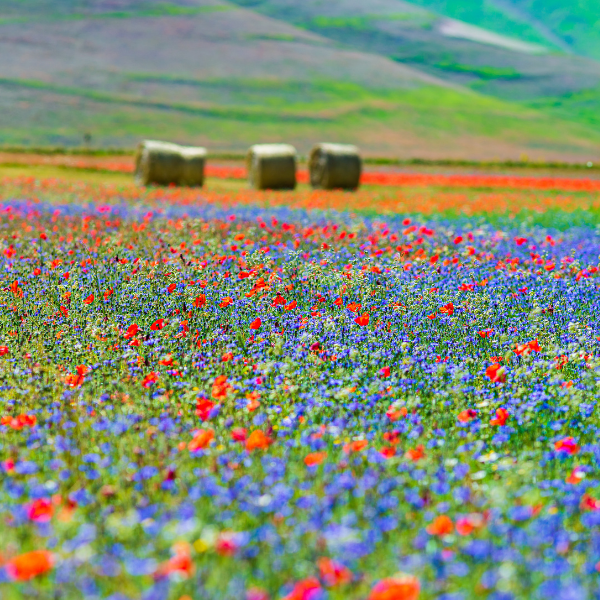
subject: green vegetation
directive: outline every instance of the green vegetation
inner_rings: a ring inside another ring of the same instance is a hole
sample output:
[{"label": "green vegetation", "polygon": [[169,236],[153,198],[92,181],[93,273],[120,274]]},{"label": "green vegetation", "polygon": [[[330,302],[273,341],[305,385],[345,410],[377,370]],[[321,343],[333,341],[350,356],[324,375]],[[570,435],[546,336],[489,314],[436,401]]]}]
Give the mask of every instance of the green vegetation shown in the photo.
[{"label": "green vegetation", "polygon": [[19,14],[12,14],[8,11],[8,17],[0,13],[0,25],[5,24],[35,21],[45,21],[95,19],[115,19],[149,17],[182,16],[191,16],[205,13],[231,10],[235,8],[227,5],[187,6],[182,6],[174,3],[160,2],[155,4],[143,5],[125,10],[91,11],[87,10],[83,11],[78,7],[72,11],[40,12],[33,10],[31,6],[27,12]]},{"label": "green vegetation", "polygon": [[[419,156],[423,147],[438,148],[438,157],[459,157],[461,144],[478,142],[487,151],[490,139],[514,148],[514,158],[529,148],[533,157],[544,158],[532,151],[543,146],[548,152],[545,158],[563,153],[588,157],[594,144],[600,145],[600,134],[583,126],[558,119],[543,112],[472,93],[434,87],[405,90],[369,90],[347,83],[316,82],[308,83],[249,80],[238,82],[219,80],[202,84],[217,90],[217,96],[223,97],[224,86],[230,86],[229,104],[202,102],[191,103],[158,101],[144,96],[122,95],[94,90],[49,84],[44,82],[3,78],[0,82],[0,97],[11,98],[0,135],[0,143],[12,145],[80,145],[84,131],[90,133],[94,145],[132,147],[140,137],[162,137],[176,141],[205,143],[217,151],[242,151],[252,142],[289,140],[305,153],[316,140],[327,139],[359,143],[369,155]],[[40,95],[44,96],[45,110],[41,113],[20,107],[25,103],[35,107]],[[399,151],[398,139],[414,144]],[[481,158],[493,159],[495,155],[481,154]]]},{"label": "green vegetation", "polygon": [[454,18],[507,35],[536,43],[541,43],[551,48],[569,51],[596,59],[600,59],[600,14],[597,0],[506,0],[499,2],[492,2],[484,0],[412,0],[412,3],[446,16]]}]

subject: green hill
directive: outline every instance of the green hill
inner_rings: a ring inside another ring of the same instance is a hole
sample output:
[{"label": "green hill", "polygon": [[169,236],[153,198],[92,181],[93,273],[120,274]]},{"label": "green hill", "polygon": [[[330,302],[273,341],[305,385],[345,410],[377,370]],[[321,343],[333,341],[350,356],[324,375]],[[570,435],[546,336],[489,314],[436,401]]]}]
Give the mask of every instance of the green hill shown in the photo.
[{"label": "green hill", "polygon": [[305,153],[313,142],[324,139],[359,143],[368,154],[486,159],[530,157],[569,160],[594,160],[600,143],[600,126],[594,118],[595,91],[600,85],[600,64],[590,59],[545,50],[542,39],[526,36],[516,39],[460,22],[423,7],[395,0],[330,0],[326,5],[318,0],[239,0],[235,3],[216,0],[173,0],[167,3],[150,0],[4,0],[0,5],[0,56],[10,56],[0,71],[0,144],[79,145],[87,133],[95,145],[130,146],[143,136],[206,144],[217,150],[240,150],[258,141],[290,141]]},{"label": "green hill", "polygon": [[545,44],[550,47],[600,60],[600,12],[597,0],[411,0],[414,4],[441,14],[525,40]]}]

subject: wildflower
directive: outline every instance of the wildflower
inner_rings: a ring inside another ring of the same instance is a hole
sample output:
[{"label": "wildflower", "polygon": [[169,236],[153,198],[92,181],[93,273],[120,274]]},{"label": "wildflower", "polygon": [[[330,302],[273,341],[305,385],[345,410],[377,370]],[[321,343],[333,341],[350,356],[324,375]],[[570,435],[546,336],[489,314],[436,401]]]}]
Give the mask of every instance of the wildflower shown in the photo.
[{"label": "wildflower", "polygon": [[139,331],[139,327],[137,324],[133,323],[128,328],[124,336],[125,339],[130,339],[134,337]]},{"label": "wildflower", "polygon": [[380,369],[379,373],[382,378],[386,378],[390,377],[391,374],[390,367],[382,367],[384,368]]},{"label": "wildflower", "polygon": [[390,421],[394,422],[406,416],[408,413],[407,407],[403,406],[398,408],[391,404],[386,412],[386,416],[390,419]]},{"label": "wildflower", "polygon": [[498,408],[496,411],[496,417],[489,422],[493,426],[504,426],[509,417],[509,414],[507,410],[503,408]]},{"label": "wildflower", "polygon": [[392,577],[380,580],[372,589],[370,594],[367,600],[417,600],[420,593],[420,584],[418,579],[411,575],[401,573]]},{"label": "wildflower", "polygon": [[254,430],[246,440],[246,448],[248,451],[252,451],[256,449],[266,449],[272,442],[271,438],[264,433],[263,431],[259,430]]},{"label": "wildflower", "polygon": [[27,581],[35,577],[43,574],[51,570],[54,564],[54,560],[53,556],[49,551],[43,550],[35,550],[17,556],[11,559],[4,565],[9,578],[18,581]]},{"label": "wildflower", "polygon": [[207,300],[205,294],[201,294],[195,298],[194,303],[193,303],[196,308],[200,308],[206,305]]},{"label": "wildflower", "polygon": [[186,579],[193,575],[195,570],[191,555],[191,550],[188,544],[180,541],[179,543],[175,544],[173,549],[174,553],[173,557],[159,566],[154,573],[154,577],[158,579],[168,576],[175,573]]},{"label": "wildflower", "polygon": [[83,300],[84,304],[86,304],[88,305],[93,303],[94,301],[94,294],[90,294]]},{"label": "wildflower", "polygon": [[578,453],[580,449],[580,446],[576,444],[573,437],[567,437],[562,439],[555,442],[554,447],[557,452],[561,452],[569,455],[573,455]]},{"label": "wildflower", "polygon": [[151,325],[150,329],[153,331],[157,331],[163,329],[165,325],[164,319],[158,319]]},{"label": "wildflower", "polygon": [[570,484],[575,485],[579,484],[585,477],[585,473],[581,466],[577,466],[572,469],[570,475],[566,478],[566,482]]},{"label": "wildflower", "polygon": [[231,385],[227,382],[227,377],[223,375],[216,377],[213,383],[211,394],[212,397],[217,400],[222,400],[226,398],[228,393],[231,389]]},{"label": "wildflower", "polygon": [[344,445],[344,452],[347,454],[363,451],[362,450],[368,446],[368,440],[356,440]]},{"label": "wildflower", "polygon": [[454,314],[455,308],[452,302],[450,302],[440,308],[439,312],[443,314],[447,314],[447,315],[451,316]]},{"label": "wildflower", "polygon": [[581,499],[580,506],[581,510],[585,510],[594,511],[600,510],[600,500],[595,499],[591,496],[585,492]]},{"label": "wildflower", "polygon": [[211,429],[202,429],[195,433],[193,438],[188,445],[188,449],[193,452],[208,447],[214,438],[214,431]]},{"label": "wildflower", "polygon": [[226,297],[222,299],[219,305],[220,308],[225,308],[232,304],[233,303],[233,299],[230,297]]},{"label": "wildflower", "polygon": [[224,556],[234,556],[238,549],[238,546],[236,542],[236,537],[234,533],[228,532],[224,532],[219,535],[215,543],[215,550],[219,555]]},{"label": "wildflower", "polygon": [[250,325],[250,329],[255,330],[259,329],[261,327],[262,323],[261,319],[260,318],[256,318]]},{"label": "wildflower", "polygon": [[369,313],[364,313],[364,314],[354,319],[355,323],[356,323],[361,326],[365,326],[369,325],[370,317]]},{"label": "wildflower", "polygon": [[396,454],[396,450],[397,449],[392,446],[387,446],[389,447],[385,447],[380,450],[380,454],[385,458],[388,459],[394,457]]},{"label": "wildflower", "polygon": [[497,363],[495,363],[486,368],[486,376],[490,379],[492,383],[502,383],[506,381],[506,371],[504,367]]},{"label": "wildflower", "polygon": [[425,457],[424,449],[424,445],[418,445],[416,448],[407,450],[405,454],[406,458],[414,462],[418,461]]},{"label": "wildflower", "polygon": [[482,515],[475,513],[465,517],[457,519],[456,524],[456,530],[459,535],[464,536],[470,535],[472,531],[481,528],[485,524],[484,518]]},{"label": "wildflower", "polygon": [[231,436],[234,441],[243,442],[245,442],[247,438],[247,430],[244,428],[239,427],[231,430]]},{"label": "wildflower", "polygon": [[169,294],[170,294],[176,289],[176,285],[175,283],[171,283],[168,287],[167,289]]},{"label": "wildflower", "polygon": [[196,405],[196,414],[199,418],[203,422],[209,419],[210,414],[212,410],[215,406],[215,403],[206,398],[198,398]]},{"label": "wildflower", "polygon": [[269,595],[265,590],[256,587],[252,587],[247,590],[245,600],[269,600]]},{"label": "wildflower", "polygon": [[68,374],[65,380],[66,385],[70,387],[77,387],[83,384],[85,380],[85,375],[89,370],[87,366],[83,365],[76,366],[76,372],[73,374]]},{"label": "wildflower", "polygon": [[141,385],[145,388],[151,387],[159,378],[159,373],[155,372],[151,372],[147,374],[146,374],[143,380]]},{"label": "wildflower", "polygon": [[540,352],[541,350],[537,339],[528,342],[523,344],[517,345],[514,351],[517,355],[522,356],[527,356],[531,354],[531,352]]},{"label": "wildflower", "polygon": [[462,423],[467,423],[476,418],[478,414],[476,410],[472,409],[468,409],[461,411],[458,416],[458,420]]},{"label": "wildflower", "polygon": [[454,529],[454,525],[449,517],[445,515],[440,515],[429,525],[427,526],[426,531],[431,535],[438,536],[442,536],[447,535],[452,533]]},{"label": "wildflower", "polygon": [[306,466],[310,467],[318,465],[322,463],[327,457],[327,452],[314,452],[307,455],[304,459]]},{"label": "wildflower", "polygon": [[285,596],[282,600],[317,600],[321,592],[321,585],[317,579],[313,577],[311,577],[296,583],[290,593]]},{"label": "wildflower", "polygon": [[4,345],[0,345],[0,356],[3,356],[9,354],[9,349],[8,347]]},{"label": "wildflower", "polygon": [[317,562],[320,577],[327,587],[335,587],[346,584],[352,581],[352,573],[345,565],[326,557],[320,557]]},{"label": "wildflower", "polygon": [[28,506],[27,513],[30,520],[37,522],[46,522],[50,520],[53,514],[54,510],[52,503],[45,499],[37,499]]}]

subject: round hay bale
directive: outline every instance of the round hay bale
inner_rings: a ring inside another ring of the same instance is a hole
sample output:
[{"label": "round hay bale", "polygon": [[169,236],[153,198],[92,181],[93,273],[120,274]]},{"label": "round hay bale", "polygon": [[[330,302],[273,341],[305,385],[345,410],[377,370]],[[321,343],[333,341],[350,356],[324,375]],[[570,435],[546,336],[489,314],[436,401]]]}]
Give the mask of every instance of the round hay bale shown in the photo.
[{"label": "round hay bale", "polygon": [[251,146],[247,155],[247,167],[249,184],[256,189],[262,190],[267,189],[294,189],[296,185],[296,150],[293,146],[286,144],[260,144]]},{"label": "round hay bale", "polygon": [[205,148],[182,146],[166,142],[147,140],[139,144],[136,156],[135,173],[136,181],[142,185],[168,185],[172,184],[180,186],[202,186],[204,182],[204,169],[207,153]]},{"label": "round hay bale", "polygon": [[310,182],[314,189],[337,189],[356,190],[359,186],[362,167],[362,163],[358,147],[351,145],[322,143],[314,146],[309,155]]}]

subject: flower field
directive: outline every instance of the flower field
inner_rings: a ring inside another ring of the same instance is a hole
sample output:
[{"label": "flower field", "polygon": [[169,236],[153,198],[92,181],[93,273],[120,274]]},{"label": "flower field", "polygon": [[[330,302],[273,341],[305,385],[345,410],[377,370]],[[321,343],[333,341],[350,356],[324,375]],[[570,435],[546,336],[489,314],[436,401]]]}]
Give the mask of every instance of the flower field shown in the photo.
[{"label": "flower field", "polygon": [[237,187],[200,190],[163,189],[21,177],[0,180],[2,271],[0,349],[0,595],[3,599],[286,600],[576,600],[597,599],[600,586],[600,434],[596,399],[600,393],[600,244],[598,188],[541,184],[502,187],[481,180],[457,189],[439,178],[423,183],[374,181],[354,194],[308,191],[260,193]]}]

